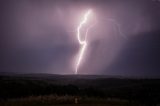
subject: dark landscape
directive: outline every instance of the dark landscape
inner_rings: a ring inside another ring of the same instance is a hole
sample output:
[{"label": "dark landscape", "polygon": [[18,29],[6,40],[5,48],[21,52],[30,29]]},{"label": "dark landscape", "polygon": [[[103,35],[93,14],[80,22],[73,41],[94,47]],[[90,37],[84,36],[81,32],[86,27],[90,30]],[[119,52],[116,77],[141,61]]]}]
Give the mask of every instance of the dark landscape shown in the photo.
[{"label": "dark landscape", "polygon": [[[132,106],[157,106],[160,102],[160,79],[134,78],[128,78],[115,76],[115,77],[111,76],[95,75],[63,75],[41,74],[4,74],[0,76],[0,106],[39,106],[68,105],[85,105],[90,104],[94,106],[99,106],[104,105],[113,106],[117,105],[126,106],[134,105]],[[75,99],[77,99],[78,103],[75,103]]]}]

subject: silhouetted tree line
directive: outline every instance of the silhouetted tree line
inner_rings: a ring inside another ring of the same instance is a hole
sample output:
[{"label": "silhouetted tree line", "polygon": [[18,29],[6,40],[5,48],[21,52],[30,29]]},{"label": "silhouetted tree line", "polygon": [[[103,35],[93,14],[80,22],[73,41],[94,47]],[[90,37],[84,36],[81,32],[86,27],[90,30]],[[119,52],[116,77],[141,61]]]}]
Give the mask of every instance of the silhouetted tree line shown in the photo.
[{"label": "silhouetted tree line", "polygon": [[23,80],[16,79],[12,80],[0,78],[0,100],[6,100],[10,98],[20,98],[29,96],[48,95],[52,94],[61,95],[68,95],[79,96],[98,97],[112,98],[125,99],[131,101],[129,102],[136,101],[150,105],[156,104],[160,102],[160,80],[158,79],[135,80],[125,79],[96,79],[94,83],[95,83],[93,87],[92,84],[88,84],[91,86],[86,86],[86,87],[82,85],[79,86],[75,84],[61,84],[61,85],[50,83],[46,81],[41,80],[33,80],[21,79]]}]

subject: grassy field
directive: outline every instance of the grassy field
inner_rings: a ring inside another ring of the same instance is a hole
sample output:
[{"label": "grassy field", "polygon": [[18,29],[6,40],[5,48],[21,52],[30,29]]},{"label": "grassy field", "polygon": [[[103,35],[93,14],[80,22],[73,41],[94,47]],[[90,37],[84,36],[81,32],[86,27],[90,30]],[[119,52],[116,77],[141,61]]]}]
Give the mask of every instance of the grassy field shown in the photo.
[{"label": "grassy field", "polygon": [[0,106],[57,106],[55,105],[62,106],[71,106],[75,105],[80,106],[89,106],[87,105],[94,106],[156,106],[160,104],[160,79],[137,79],[131,78],[133,79],[123,78],[109,78],[106,76],[85,76],[83,75],[79,76],[75,76],[49,75],[39,75],[36,74],[32,75],[24,75],[0,76]]},{"label": "grassy field", "polygon": [[[5,100],[7,101],[2,101],[0,102],[0,106],[89,106],[87,105],[92,106],[145,106],[141,104],[137,104],[136,102],[130,102],[126,100],[113,99],[107,98],[109,99],[105,98],[100,98],[84,97],[66,96],[62,96],[50,95],[48,96],[32,96],[24,98],[13,99]],[[75,98],[76,100],[77,98],[77,104],[76,102]]]}]

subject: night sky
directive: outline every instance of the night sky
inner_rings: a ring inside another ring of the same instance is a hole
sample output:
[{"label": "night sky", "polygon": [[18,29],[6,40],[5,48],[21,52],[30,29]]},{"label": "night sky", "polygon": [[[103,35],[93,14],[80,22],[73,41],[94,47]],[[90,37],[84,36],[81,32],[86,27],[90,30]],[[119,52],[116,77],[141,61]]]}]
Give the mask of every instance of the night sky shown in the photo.
[{"label": "night sky", "polygon": [[[76,34],[76,29],[80,22],[84,14],[88,9],[92,9],[93,13],[91,24],[96,18],[97,23],[89,32],[88,41],[88,45],[83,59],[79,69],[79,74],[117,75],[128,76],[139,76],[160,77],[160,0],[1,0],[0,5],[0,72],[31,73],[40,73],[63,74],[74,74],[75,68],[75,61],[80,48]],[[114,20],[114,22],[110,20]]]}]

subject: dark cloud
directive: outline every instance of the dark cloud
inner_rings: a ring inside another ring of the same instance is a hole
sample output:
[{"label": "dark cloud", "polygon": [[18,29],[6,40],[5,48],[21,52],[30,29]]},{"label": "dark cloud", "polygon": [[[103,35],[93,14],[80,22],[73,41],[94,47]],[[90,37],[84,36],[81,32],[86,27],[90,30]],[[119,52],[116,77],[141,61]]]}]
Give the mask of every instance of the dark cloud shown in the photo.
[{"label": "dark cloud", "polygon": [[[160,75],[159,69],[160,35],[159,37],[160,31],[160,5],[159,1],[153,0],[82,0],[1,0],[0,3],[0,41],[0,71],[12,72],[33,73],[44,72],[50,73],[63,74],[67,73],[72,74],[75,68],[75,57],[78,53],[80,47],[77,41],[75,30],[79,22],[80,18],[87,9],[93,9],[95,15],[98,23],[90,32],[88,47],[85,57],[81,65],[79,73],[90,74],[104,74],[127,75]],[[118,28],[113,22],[107,19],[113,19],[119,26],[124,35],[121,35]]]},{"label": "dark cloud", "polygon": [[160,54],[160,36],[159,38],[160,32],[158,31],[151,31],[153,32],[140,33],[140,34],[133,37],[125,44],[123,50],[121,50],[121,52],[112,64],[108,69],[109,73],[111,74],[115,74],[131,76],[150,76],[155,77],[153,76],[159,77],[160,75]]}]

